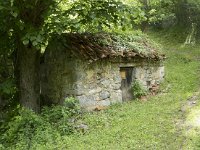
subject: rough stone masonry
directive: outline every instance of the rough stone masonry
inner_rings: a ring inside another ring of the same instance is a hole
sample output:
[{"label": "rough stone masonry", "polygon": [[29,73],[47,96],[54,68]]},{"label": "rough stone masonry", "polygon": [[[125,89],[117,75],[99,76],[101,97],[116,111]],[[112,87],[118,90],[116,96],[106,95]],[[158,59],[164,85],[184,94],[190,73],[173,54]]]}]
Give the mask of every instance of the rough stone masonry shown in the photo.
[{"label": "rough stone masonry", "polygon": [[[146,48],[148,50],[144,53],[124,49],[120,50],[112,49],[112,46],[107,45],[106,47],[99,44],[93,36],[89,34],[68,34],[60,37],[56,37],[46,50],[44,56],[44,62],[41,66],[41,93],[44,103],[57,104],[62,104],[65,99],[72,96],[77,98],[79,100],[81,107],[90,110],[106,107],[114,103],[120,103],[124,101],[123,97],[125,96],[122,85],[122,77],[120,72],[122,68],[130,69],[128,79],[130,83],[136,80],[140,82],[142,86],[148,90],[152,87],[158,85],[163,81],[164,77],[163,55],[159,55],[153,48],[151,50],[152,45]],[[144,42],[143,42],[145,47],[149,44]]]}]

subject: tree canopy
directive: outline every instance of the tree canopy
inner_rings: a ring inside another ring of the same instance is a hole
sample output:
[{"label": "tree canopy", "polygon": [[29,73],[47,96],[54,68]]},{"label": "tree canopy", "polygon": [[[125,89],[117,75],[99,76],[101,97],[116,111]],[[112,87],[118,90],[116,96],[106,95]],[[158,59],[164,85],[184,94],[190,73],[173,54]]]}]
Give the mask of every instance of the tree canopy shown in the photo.
[{"label": "tree canopy", "polygon": [[31,0],[12,0],[8,1],[0,1],[0,10],[1,14],[0,17],[2,20],[0,27],[1,34],[5,37],[6,40],[1,40],[1,52],[3,57],[13,54],[14,60],[13,62],[14,70],[13,74],[16,80],[19,95],[18,99],[23,106],[30,108],[36,111],[39,111],[40,96],[39,71],[40,57],[42,48],[44,49],[48,42],[48,40],[52,34],[60,34],[64,32],[81,32],[89,29],[96,30],[94,29],[101,30],[105,26],[116,25],[121,23],[120,20],[125,20],[123,14],[127,11],[128,7],[120,1],[111,0],[99,1],[84,1],[80,0],[76,1],[60,0],[62,1],[53,0],[55,1]]}]

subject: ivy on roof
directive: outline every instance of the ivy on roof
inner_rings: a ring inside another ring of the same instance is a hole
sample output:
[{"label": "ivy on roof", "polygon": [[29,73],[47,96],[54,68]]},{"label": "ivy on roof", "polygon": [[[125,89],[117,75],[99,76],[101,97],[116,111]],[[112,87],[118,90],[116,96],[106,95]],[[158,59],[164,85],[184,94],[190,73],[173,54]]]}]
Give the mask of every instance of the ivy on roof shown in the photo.
[{"label": "ivy on roof", "polygon": [[165,57],[161,52],[159,46],[149,39],[146,35],[141,33],[142,32],[120,33],[108,33],[102,32],[100,33],[71,33],[63,34],[61,38],[63,43],[67,50],[71,50],[72,55],[76,57],[82,58],[91,62],[106,58],[117,58],[115,57],[127,58],[131,59],[135,57],[140,58],[146,58],[156,60],[161,60],[165,58]]},{"label": "ivy on roof", "polygon": [[118,32],[112,33],[98,33],[93,37],[97,37],[97,40],[101,46],[107,46],[117,51],[133,51],[137,53],[146,55],[146,56],[150,53],[157,53],[157,55],[162,55],[161,50],[161,48],[156,43],[149,39],[147,35],[142,33],[143,32],[136,31],[135,32],[131,32],[127,33],[126,32],[122,33],[116,33]]}]

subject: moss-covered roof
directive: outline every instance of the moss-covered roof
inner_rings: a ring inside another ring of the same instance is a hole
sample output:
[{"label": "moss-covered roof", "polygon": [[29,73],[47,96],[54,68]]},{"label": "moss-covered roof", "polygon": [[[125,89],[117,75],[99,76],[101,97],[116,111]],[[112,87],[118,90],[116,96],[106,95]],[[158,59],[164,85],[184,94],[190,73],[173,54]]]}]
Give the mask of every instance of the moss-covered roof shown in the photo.
[{"label": "moss-covered roof", "polygon": [[71,50],[72,55],[76,57],[81,58],[87,60],[91,62],[99,60],[106,58],[118,58],[118,57],[126,59],[126,58],[130,60],[130,59],[139,58],[147,59],[160,60],[164,59],[165,57],[160,51],[159,47],[153,42],[145,35],[141,33],[128,34],[110,33],[80,33],[82,34],[76,33],[69,33],[67,34],[63,34],[62,39],[64,46],[68,49],[66,50]]}]

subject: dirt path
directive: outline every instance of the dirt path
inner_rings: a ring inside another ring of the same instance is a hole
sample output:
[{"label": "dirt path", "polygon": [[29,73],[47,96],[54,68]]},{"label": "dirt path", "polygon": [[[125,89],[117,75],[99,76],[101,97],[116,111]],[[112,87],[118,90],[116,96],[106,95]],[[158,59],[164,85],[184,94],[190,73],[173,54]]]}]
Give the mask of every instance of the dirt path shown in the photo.
[{"label": "dirt path", "polygon": [[200,110],[198,111],[194,110],[196,105],[198,105],[200,97],[200,88],[199,91],[195,93],[194,94],[192,97],[188,98],[186,102],[185,102],[181,108],[182,117],[181,118],[178,122],[178,127],[181,133],[181,135],[183,134],[184,136],[183,141],[180,147],[180,150],[184,150],[187,149],[188,139],[190,138],[190,134],[198,128],[200,129]]}]

